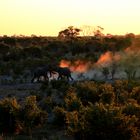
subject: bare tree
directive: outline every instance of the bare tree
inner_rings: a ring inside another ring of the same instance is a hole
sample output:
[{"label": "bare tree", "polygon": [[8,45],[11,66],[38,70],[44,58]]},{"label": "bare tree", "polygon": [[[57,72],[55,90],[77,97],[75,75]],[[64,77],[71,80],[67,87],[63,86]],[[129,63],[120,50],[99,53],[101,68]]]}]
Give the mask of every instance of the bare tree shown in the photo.
[{"label": "bare tree", "polygon": [[128,80],[134,80],[136,77],[136,70],[132,69],[125,69],[125,72],[127,76]]},{"label": "bare tree", "polygon": [[107,81],[109,73],[109,68],[107,67],[103,67],[102,69],[102,73]]},{"label": "bare tree", "polygon": [[81,32],[82,36],[93,36],[94,34],[95,27],[93,26],[88,25],[84,25],[81,27],[82,31]]},{"label": "bare tree", "polygon": [[100,27],[102,26],[97,26],[97,29],[96,27],[94,31],[94,35],[97,39],[101,39],[103,35],[104,37],[104,34],[102,33],[104,29],[105,28]]},{"label": "bare tree", "polygon": [[117,65],[115,61],[113,61],[111,67],[111,72],[110,70],[112,80],[114,80],[114,76],[116,73],[117,69]]}]

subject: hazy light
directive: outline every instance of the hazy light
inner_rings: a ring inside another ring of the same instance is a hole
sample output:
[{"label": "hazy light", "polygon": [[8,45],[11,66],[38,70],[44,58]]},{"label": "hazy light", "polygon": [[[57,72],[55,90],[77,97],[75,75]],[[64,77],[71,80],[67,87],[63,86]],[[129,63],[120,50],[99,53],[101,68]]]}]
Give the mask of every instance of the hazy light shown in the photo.
[{"label": "hazy light", "polygon": [[132,32],[139,35],[140,15],[140,0],[0,0],[0,33],[1,35],[5,34],[10,35],[17,34],[29,35],[33,34],[40,35],[57,35],[60,30],[67,27],[71,25],[76,26],[88,25],[95,26],[99,25],[103,27],[106,33],[119,34],[123,34],[127,33]]}]

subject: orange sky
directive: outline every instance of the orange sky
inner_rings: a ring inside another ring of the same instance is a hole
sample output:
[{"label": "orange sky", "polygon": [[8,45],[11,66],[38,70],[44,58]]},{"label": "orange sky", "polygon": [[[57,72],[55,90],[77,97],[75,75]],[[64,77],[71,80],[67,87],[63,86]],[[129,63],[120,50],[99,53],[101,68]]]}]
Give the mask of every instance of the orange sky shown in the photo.
[{"label": "orange sky", "polygon": [[84,25],[98,26],[98,25],[104,28],[104,33],[121,34],[131,33],[140,34],[140,28],[139,30],[140,22],[140,0],[0,0],[0,35],[14,35],[14,34],[18,35],[22,34],[23,35],[29,35],[33,34],[38,35],[54,36],[58,34],[59,31],[71,25],[75,26],[80,27]]}]

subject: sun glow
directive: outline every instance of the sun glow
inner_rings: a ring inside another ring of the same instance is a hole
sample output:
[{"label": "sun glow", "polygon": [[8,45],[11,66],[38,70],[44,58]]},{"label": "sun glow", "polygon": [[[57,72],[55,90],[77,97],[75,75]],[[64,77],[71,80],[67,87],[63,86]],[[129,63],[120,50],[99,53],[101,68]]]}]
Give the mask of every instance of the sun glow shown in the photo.
[{"label": "sun glow", "polygon": [[71,25],[81,27],[79,26],[86,25],[96,26],[100,25],[105,29],[105,33],[120,34],[124,34],[128,32],[132,32],[136,34],[140,34],[138,30],[140,23],[140,1],[138,0],[116,0],[118,1],[112,0],[57,0],[0,0],[0,15],[1,19],[0,28],[0,35],[6,34],[9,35],[19,34],[28,35],[34,34],[39,35],[57,35],[59,31]]},{"label": "sun glow", "polygon": [[73,62],[66,60],[61,60],[60,63],[60,67],[67,67],[73,72],[78,72],[82,73],[88,70],[89,70],[90,66],[91,66],[91,62],[84,61],[80,60],[77,60]]}]

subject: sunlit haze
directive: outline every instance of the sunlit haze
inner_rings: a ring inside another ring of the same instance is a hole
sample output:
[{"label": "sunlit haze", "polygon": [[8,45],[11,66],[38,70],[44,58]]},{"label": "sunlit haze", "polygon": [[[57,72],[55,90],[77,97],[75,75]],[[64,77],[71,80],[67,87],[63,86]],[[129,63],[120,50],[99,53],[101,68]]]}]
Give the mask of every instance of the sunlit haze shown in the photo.
[{"label": "sunlit haze", "polygon": [[123,34],[130,33],[139,34],[140,32],[139,28],[140,24],[140,0],[0,0],[0,35],[33,35],[31,34],[38,35],[53,36],[57,36],[58,32],[63,29],[71,25],[78,27],[85,25],[96,26],[100,26],[104,28],[104,33],[119,34]]}]

